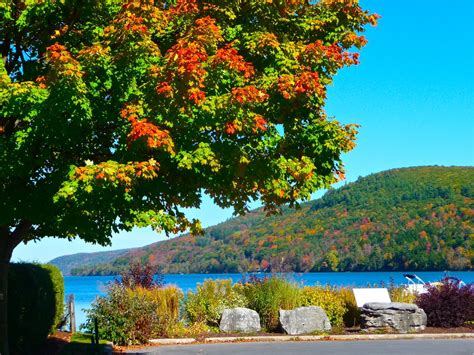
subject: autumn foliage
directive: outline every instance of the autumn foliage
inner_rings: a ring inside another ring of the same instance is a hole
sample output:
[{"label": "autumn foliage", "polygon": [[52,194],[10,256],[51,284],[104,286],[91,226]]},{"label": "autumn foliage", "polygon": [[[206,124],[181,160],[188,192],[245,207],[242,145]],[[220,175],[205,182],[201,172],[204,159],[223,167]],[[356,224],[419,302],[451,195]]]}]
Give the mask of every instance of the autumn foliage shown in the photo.
[{"label": "autumn foliage", "polygon": [[325,116],[324,109],[326,89],[338,69],[359,63],[358,50],[367,42],[361,34],[367,24],[376,25],[378,16],[362,9],[356,0],[289,1],[139,0],[73,1],[7,1],[0,4],[0,138],[0,250],[6,251],[0,258],[8,261],[14,248],[21,242],[53,236],[108,244],[113,232],[144,225],[173,234],[189,229],[197,233],[201,229],[198,221],[189,221],[181,209],[200,206],[202,193],[206,193],[220,207],[233,207],[236,213],[244,213],[252,200],[260,199],[270,213],[286,202],[292,205],[340,179],[344,172],[341,155],[354,147],[357,126],[342,124]]},{"label": "autumn foliage", "polygon": [[427,316],[427,325],[435,327],[442,327],[446,328],[455,327],[459,327],[466,325],[474,320],[474,283],[462,284],[459,279],[444,278],[439,285],[432,285],[428,287],[427,292],[419,295],[416,300],[417,305],[425,311]]},{"label": "autumn foliage", "polygon": [[199,206],[203,190],[221,207],[234,207],[237,213],[245,212],[249,201],[260,198],[270,212],[280,205],[307,198],[317,189],[325,187],[345,177],[340,155],[354,148],[356,126],[342,124],[327,117],[323,110],[327,88],[338,69],[360,63],[357,51],[368,42],[361,34],[367,24],[375,25],[379,16],[361,9],[356,0],[292,1],[125,1],[106,2],[44,2],[8,3],[0,7],[4,61],[1,65],[0,94],[1,201],[0,226],[11,229],[24,220],[33,239],[45,236],[76,236],[106,244],[112,231],[148,225],[171,233],[190,228],[199,232],[199,222],[188,221],[179,209]]}]

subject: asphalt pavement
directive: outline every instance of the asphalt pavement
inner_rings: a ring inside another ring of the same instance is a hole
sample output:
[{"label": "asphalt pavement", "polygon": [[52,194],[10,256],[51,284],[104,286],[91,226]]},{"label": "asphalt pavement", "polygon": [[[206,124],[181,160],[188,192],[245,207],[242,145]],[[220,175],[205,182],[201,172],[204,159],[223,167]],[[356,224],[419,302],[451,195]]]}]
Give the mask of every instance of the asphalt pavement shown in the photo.
[{"label": "asphalt pavement", "polygon": [[339,355],[343,354],[358,355],[393,355],[397,354],[410,355],[474,355],[474,339],[411,339],[409,340],[385,340],[351,341],[277,342],[234,343],[212,344],[203,344],[163,346],[154,347],[132,352],[136,354],[163,355],[179,354],[186,355],[246,355],[250,354],[267,355],[305,355],[316,354]]}]

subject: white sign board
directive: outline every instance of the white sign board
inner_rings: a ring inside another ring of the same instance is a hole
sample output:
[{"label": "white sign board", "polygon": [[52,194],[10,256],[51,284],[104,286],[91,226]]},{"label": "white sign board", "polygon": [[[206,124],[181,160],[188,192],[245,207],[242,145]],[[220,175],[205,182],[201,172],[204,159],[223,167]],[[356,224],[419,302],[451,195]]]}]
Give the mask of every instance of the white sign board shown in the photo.
[{"label": "white sign board", "polygon": [[364,304],[371,302],[376,302],[389,303],[391,302],[388,290],[387,288],[354,288],[353,291],[357,305],[360,309]]}]

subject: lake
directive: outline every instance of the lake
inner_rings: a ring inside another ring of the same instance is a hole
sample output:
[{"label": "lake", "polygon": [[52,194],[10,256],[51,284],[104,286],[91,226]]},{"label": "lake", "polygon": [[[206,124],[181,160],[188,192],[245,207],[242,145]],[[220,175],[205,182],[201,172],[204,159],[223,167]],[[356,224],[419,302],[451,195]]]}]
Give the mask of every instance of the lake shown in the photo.
[{"label": "lake", "polygon": [[[364,287],[369,284],[373,285],[383,283],[388,284],[392,280],[397,285],[406,284],[406,280],[403,276],[403,272],[348,272],[322,273],[291,273],[281,274],[288,278],[304,285],[313,285],[318,284],[322,285]],[[64,276],[65,286],[65,295],[74,294],[76,303],[76,320],[78,325],[86,321],[86,315],[83,310],[90,307],[91,303],[96,297],[105,293],[105,285],[115,278],[112,276]],[[244,274],[171,274],[163,276],[166,284],[173,284],[179,287],[185,292],[189,290],[195,290],[198,283],[202,283],[206,279],[230,279],[235,283],[242,279]],[[446,275],[460,278],[467,283],[474,282],[474,272],[462,272],[454,271],[449,273],[441,272],[405,272],[408,273],[414,273],[427,282],[437,281]]]}]

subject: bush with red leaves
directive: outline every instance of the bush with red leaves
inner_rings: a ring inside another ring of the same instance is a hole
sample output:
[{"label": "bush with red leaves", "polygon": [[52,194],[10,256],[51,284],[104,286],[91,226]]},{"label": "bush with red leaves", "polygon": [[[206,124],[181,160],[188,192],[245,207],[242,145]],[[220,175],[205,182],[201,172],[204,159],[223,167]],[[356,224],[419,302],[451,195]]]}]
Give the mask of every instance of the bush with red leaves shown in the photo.
[{"label": "bush with red leaves", "polygon": [[446,328],[463,326],[466,322],[474,320],[474,284],[461,285],[459,280],[455,280],[448,278],[444,278],[439,286],[428,286],[428,293],[420,294],[416,300],[416,304],[426,312],[428,326],[441,327]]},{"label": "bush with red leaves", "polygon": [[142,287],[148,289],[163,287],[164,281],[163,275],[159,272],[157,267],[153,267],[152,265],[148,263],[142,266],[139,262],[135,262],[130,264],[129,269],[121,273],[121,277],[118,281],[116,278],[115,283],[120,285],[124,287],[133,289],[137,287]]}]

